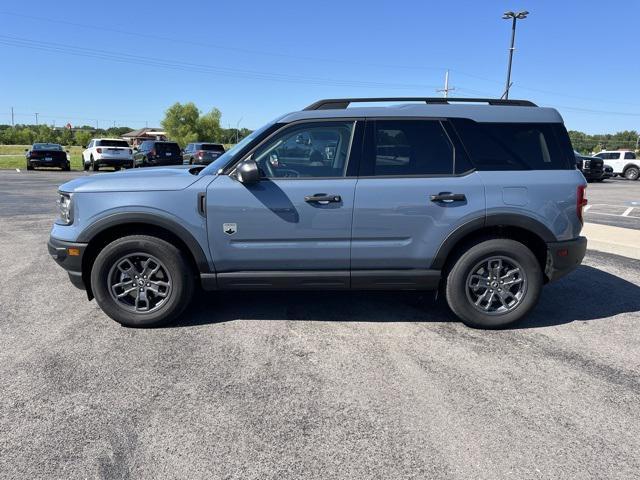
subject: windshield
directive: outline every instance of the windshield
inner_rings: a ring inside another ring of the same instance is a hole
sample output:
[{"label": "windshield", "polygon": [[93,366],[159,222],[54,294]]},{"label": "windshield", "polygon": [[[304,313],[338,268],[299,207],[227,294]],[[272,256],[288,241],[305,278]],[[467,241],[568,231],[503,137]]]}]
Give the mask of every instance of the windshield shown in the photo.
[{"label": "windshield", "polygon": [[205,168],[201,173],[204,175],[209,174],[215,174],[219,170],[235,160],[235,156],[254,140],[260,136],[264,132],[277,122],[273,121],[254,131],[219,157]]},{"label": "windshield", "polygon": [[35,143],[37,144],[33,144],[33,150],[45,150],[56,151],[60,151],[62,150],[62,146],[58,144],[40,143]]}]

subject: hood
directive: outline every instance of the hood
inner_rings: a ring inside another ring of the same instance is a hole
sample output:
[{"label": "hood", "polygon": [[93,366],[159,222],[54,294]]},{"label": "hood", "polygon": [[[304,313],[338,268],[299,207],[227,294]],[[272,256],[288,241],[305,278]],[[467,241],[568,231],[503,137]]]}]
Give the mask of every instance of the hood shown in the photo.
[{"label": "hood", "polygon": [[176,166],[174,167],[157,167],[139,168],[117,172],[98,174],[77,178],[60,186],[58,190],[70,193],[93,192],[121,192],[144,191],[168,191],[181,190],[193,184],[199,177],[190,172],[191,166]]}]

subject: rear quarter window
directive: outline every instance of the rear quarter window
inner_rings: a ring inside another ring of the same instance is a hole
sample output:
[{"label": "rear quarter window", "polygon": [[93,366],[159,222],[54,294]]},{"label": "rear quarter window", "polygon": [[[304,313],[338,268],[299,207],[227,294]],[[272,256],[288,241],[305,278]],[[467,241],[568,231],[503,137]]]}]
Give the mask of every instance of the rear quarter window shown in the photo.
[{"label": "rear quarter window", "polygon": [[575,158],[567,132],[563,125],[559,124],[527,123],[479,123],[466,119],[453,119],[452,122],[465,147],[474,166],[479,170],[550,170],[575,169]]}]

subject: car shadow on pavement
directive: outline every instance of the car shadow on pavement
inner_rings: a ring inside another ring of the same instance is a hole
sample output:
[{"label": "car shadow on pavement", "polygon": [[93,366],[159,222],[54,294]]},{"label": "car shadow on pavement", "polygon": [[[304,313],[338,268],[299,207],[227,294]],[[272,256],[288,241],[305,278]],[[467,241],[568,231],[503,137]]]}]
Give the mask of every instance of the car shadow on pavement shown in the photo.
[{"label": "car shadow on pavement", "polygon": [[[448,322],[456,320],[443,301],[435,301],[432,293],[404,292],[321,292],[298,291],[282,292],[200,292],[199,297],[183,316],[168,327],[184,327],[227,322],[237,320],[285,320],[355,322]],[[538,306],[524,319],[509,328],[513,329],[545,327],[579,321],[604,319],[621,313],[640,312],[640,287],[619,277],[589,266],[582,265],[574,272],[556,283],[544,287]]]}]

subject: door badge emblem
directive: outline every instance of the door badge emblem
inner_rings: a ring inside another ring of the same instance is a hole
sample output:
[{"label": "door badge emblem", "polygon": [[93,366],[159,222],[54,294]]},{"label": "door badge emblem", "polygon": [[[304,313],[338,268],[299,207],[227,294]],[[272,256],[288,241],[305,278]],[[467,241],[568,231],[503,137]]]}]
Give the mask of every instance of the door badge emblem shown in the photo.
[{"label": "door badge emblem", "polygon": [[223,231],[228,235],[232,235],[236,233],[237,231],[237,224],[235,223],[224,223],[223,226]]}]

